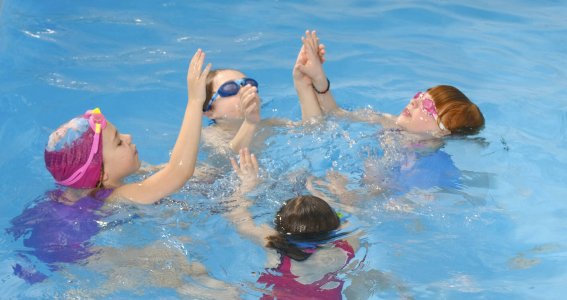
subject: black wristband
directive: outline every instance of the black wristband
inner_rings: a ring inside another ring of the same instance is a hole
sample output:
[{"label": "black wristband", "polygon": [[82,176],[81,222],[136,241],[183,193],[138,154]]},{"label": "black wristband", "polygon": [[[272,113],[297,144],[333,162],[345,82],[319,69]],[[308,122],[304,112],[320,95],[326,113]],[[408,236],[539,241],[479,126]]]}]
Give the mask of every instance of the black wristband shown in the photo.
[{"label": "black wristband", "polygon": [[327,87],[324,91],[320,91],[315,88],[314,84],[312,84],[312,86],[316,93],[320,94],[324,94],[328,92],[330,88],[330,81],[327,77],[327,82],[328,86]]}]

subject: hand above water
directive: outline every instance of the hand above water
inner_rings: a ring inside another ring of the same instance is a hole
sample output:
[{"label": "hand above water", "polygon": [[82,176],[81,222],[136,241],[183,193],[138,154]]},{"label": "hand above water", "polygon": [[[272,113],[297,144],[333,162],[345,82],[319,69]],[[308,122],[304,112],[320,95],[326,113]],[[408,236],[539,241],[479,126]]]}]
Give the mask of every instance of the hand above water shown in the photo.
[{"label": "hand above water", "polygon": [[322,63],[325,61],[324,54],[326,53],[324,45],[319,44],[319,39],[317,36],[315,31],[306,31],[305,35],[302,39],[303,45],[298,56],[293,72],[294,80],[301,80],[305,83],[312,83],[317,90],[324,91],[327,86],[326,76],[322,67]]},{"label": "hand above water", "polygon": [[[307,67],[312,67],[312,62],[309,61],[310,58],[318,61],[319,65],[325,62],[325,53],[326,55],[325,45],[317,43],[320,41],[316,38],[316,34],[313,30],[314,35],[317,40],[316,43],[317,55],[314,57],[310,56],[307,52],[307,49],[305,45],[305,37],[302,37],[303,44],[299,52],[292,72],[294,81],[297,83],[302,83],[306,85],[312,85],[312,80],[309,72],[303,69]],[[306,30],[306,36],[311,36],[310,32]],[[317,59],[315,58],[318,55]]]},{"label": "hand above water", "polygon": [[202,106],[205,101],[206,93],[206,79],[211,67],[210,63],[202,70],[203,65],[206,54],[200,49],[198,49],[192,58],[189,65],[187,73],[187,79],[188,97],[189,103],[196,103],[194,104]]},{"label": "hand above water", "polygon": [[247,85],[242,88],[242,92],[240,97],[241,105],[241,109],[244,115],[246,121],[253,124],[257,124],[260,120],[260,99],[258,93],[257,87],[251,86],[252,85]]},{"label": "hand above water", "polygon": [[241,190],[243,193],[247,192],[251,190],[255,187],[259,180],[258,178],[259,168],[257,160],[254,154],[251,154],[248,148],[244,148],[239,151],[240,160],[238,164],[234,158],[230,158],[233,169],[239,177],[241,181]]}]

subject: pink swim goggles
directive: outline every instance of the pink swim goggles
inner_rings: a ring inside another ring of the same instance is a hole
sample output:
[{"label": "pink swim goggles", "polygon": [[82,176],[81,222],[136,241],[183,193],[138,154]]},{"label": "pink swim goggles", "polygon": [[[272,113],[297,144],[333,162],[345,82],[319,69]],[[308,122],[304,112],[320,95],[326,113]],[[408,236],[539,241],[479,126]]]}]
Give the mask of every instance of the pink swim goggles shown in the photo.
[{"label": "pink swim goggles", "polygon": [[93,142],[91,148],[87,161],[78,169],[70,176],[66,180],[56,181],[60,184],[66,186],[71,186],[82,178],[85,174],[99,148],[99,143],[102,143],[102,130],[107,126],[107,122],[104,116],[101,112],[99,108],[95,108],[95,109],[87,111],[84,116],[84,117],[88,119],[89,125],[95,134],[93,138]]},{"label": "pink swim goggles", "polygon": [[437,109],[436,109],[434,101],[430,98],[424,93],[423,92],[419,92],[411,99],[414,100],[418,100],[422,110],[423,111],[428,115],[432,117],[437,123],[440,129],[445,130],[446,130],[446,128],[439,118],[438,115]]}]

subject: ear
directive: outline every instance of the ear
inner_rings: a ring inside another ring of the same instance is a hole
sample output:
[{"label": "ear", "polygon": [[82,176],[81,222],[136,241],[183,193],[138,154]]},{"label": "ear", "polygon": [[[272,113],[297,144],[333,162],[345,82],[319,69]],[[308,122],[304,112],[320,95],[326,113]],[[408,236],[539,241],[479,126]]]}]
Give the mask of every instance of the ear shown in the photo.
[{"label": "ear", "polygon": [[102,186],[106,186],[107,181],[108,183],[109,177],[108,173],[106,173],[103,169],[101,176],[100,182],[102,183]]},{"label": "ear", "polygon": [[214,119],[212,110],[209,110],[203,113],[206,117],[207,117],[212,120]]},{"label": "ear", "polygon": [[433,133],[433,136],[440,138],[444,137],[445,136],[449,135],[452,133],[447,129],[439,129],[439,130]]}]

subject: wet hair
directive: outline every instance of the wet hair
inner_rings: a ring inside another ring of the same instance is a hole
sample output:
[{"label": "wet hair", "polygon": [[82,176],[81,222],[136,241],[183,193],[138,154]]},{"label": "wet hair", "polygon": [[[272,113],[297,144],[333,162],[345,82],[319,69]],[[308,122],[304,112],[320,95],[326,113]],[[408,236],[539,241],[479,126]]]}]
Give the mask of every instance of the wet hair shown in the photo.
[{"label": "wet hair", "polygon": [[301,241],[312,241],[323,240],[334,230],[340,226],[340,220],[336,213],[328,203],[320,198],[310,195],[303,195],[287,200],[277,213],[274,220],[275,228],[279,233],[268,237],[266,246],[275,249],[282,254],[290,257],[295,260],[300,261],[307,259],[311,254],[304,251],[289,240],[291,239]]},{"label": "wet hair", "polygon": [[452,86],[446,85],[438,85],[427,90],[427,91],[435,103],[439,115],[439,119],[448,130],[453,134],[461,135],[474,134],[478,133],[484,126],[485,120],[483,115],[477,105],[476,105],[458,89]]}]

